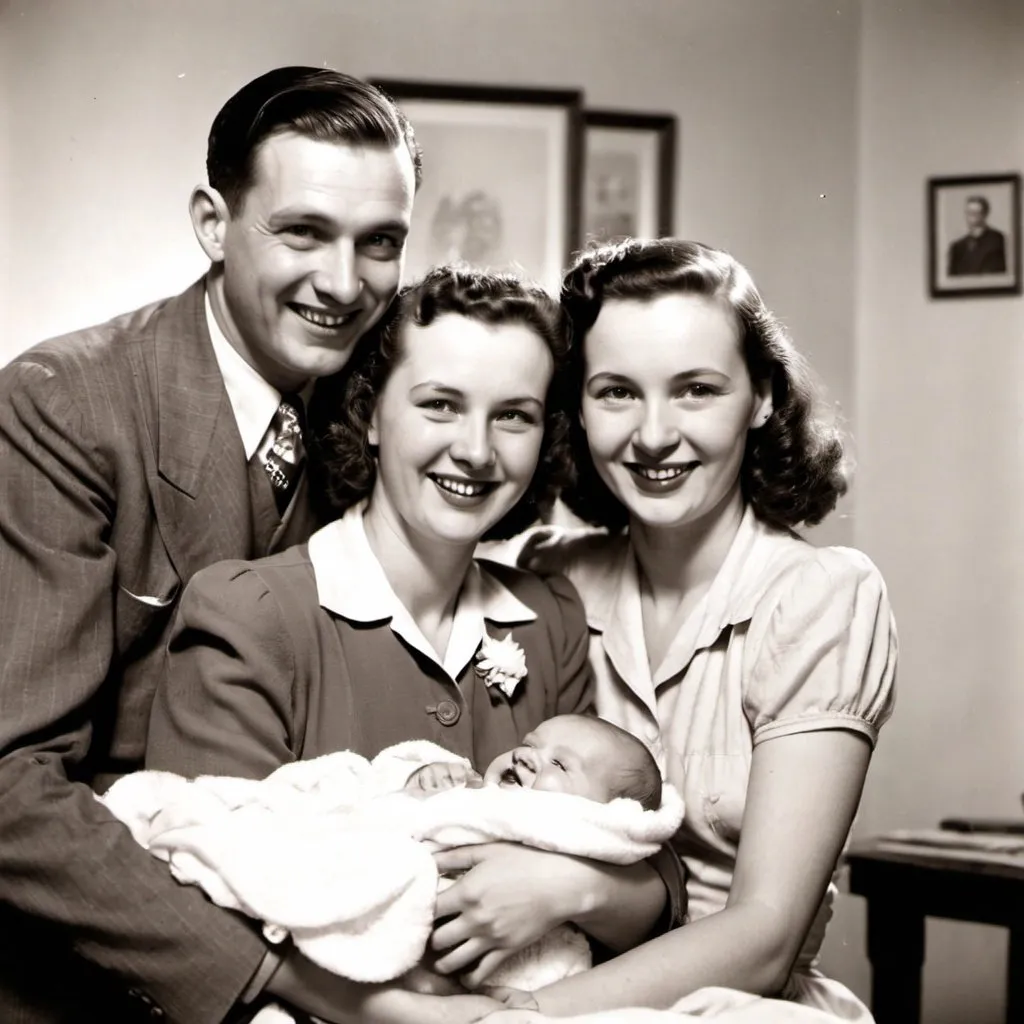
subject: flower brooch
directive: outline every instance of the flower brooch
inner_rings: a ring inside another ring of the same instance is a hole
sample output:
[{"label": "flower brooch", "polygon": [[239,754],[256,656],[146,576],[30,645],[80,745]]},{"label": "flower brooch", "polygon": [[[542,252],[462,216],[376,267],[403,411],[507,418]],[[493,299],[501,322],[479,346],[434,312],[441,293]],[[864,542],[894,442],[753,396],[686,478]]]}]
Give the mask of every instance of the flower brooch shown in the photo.
[{"label": "flower brooch", "polygon": [[510,698],[527,672],[524,650],[511,637],[510,633],[500,640],[495,639],[485,633],[476,656],[475,671],[483,680],[487,686],[497,688],[506,698]]}]

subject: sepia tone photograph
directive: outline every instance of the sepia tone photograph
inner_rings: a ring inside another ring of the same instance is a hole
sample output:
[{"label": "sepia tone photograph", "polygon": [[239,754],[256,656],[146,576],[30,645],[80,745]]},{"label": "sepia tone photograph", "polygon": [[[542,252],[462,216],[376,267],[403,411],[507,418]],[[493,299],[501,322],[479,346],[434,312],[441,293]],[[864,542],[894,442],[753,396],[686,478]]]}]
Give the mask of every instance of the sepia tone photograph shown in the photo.
[{"label": "sepia tone photograph", "polygon": [[1017,0],[487,0],[0,0],[0,1024],[951,1024],[1024,1021],[1024,450],[1024,307],[1020,279],[1024,6]]}]

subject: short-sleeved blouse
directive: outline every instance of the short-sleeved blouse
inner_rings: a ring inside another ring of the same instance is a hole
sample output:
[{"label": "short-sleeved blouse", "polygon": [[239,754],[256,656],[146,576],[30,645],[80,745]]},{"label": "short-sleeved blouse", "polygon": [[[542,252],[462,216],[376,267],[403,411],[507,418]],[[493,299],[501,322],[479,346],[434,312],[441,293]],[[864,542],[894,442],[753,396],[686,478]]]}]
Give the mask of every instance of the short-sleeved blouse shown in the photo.
[{"label": "short-sleeved blouse", "polygon": [[[720,910],[726,905],[736,861],[753,749],[765,739],[806,731],[843,728],[863,735],[873,745],[893,706],[897,647],[894,623],[881,574],[864,554],[845,547],[816,548],[795,534],[765,526],[748,507],[726,559],[707,592],[671,644],[661,665],[652,674],[645,648],[637,564],[628,537],[569,531],[539,559],[565,573],[579,590],[588,616],[598,712],[648,742],[666,776],[684,796],[688,813],[674,843],[690,874],[687,884],[690,921]],[[831,884],[793,972],[812,971],[836,891]]]},{"label": "short-sleeved blouse", "polygon": [[[197,573],[183,593],[169,646],[166,673],[153,704],[146,765],[187,775],[218,774],[262,778],[284,763],[347,749],[371,758],[388,746],[409,739],[428,739],[483,766],[545,719],[559,713],[586,712],[592,708],[592,675],[587,662],[587,628],[580,600],[567,580],[475,561],[462,587],[446,652],[436,655],[391,588],[366,539],[358,506],[314,535],[308,543],[262,560],[221,562]],[[500,639],[510,635],[525,653],[526,674],[510,697],[487,685],[475,669],[477,652],[484,634]]]}]

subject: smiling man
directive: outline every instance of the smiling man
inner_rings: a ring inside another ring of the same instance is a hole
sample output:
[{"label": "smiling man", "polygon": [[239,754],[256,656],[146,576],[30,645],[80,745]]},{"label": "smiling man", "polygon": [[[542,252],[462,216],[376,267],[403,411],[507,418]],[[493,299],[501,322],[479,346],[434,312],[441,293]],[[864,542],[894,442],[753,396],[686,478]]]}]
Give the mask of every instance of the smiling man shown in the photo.
[{"label": "smiling man", "polygon": [[208,183],[194,189],[189,209],[199,243],[211,261],[211,271],[182,294],[86,330],[41,343],[0,370],[0,856],[0,1019],[9,1024],[100,1019],[119,1022],[158,1016],[183,1024],[212,1024],[232,1016],[264,987],[316,1014],[330,1007],[330,982],[308,963],[270,954],[260,934],[189,887],[182,887],[105,812],[92,794],[142,763],[152,695],[178,594],[196,570],[225,558],[254,558],[306,539],[316,526],[303,467],[305,407],[318,391],[315,381],[343,371],[359,339],[382,315],[398,289],[420,160],[409,123],[389,99],[366,83],[330,70],[293,67],[274,70],[245,85],[218,113],[208,138]]}]

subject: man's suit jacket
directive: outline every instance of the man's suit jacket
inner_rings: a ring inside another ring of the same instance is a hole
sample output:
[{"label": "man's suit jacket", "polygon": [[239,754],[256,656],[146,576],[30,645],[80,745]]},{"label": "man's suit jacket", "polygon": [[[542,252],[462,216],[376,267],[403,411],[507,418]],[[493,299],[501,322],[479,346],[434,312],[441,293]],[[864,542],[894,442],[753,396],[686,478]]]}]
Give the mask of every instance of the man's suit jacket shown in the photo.
[{"label": "man's suit jacket", "polygon": [[1005,237],[1001,231],[986,227],[980,235],[976,236],[967,235],[953,242],[949,249],[948,274],[954,276],[996,273],[1006,273]]},{"label": "man's suit jacket", "polygon": [[259,966],[266,947],[250,925],[173,881],[166,866],[141,849],[93,797],[92,789],[140,765],[165,640],[178,596],[194,571],[224,558],[252,558],[308,537],[314,526],[304,483],[275,542],[268,544],[254,510],[243,446],[207,332],[202,280],[183,294],[93,328],[37,345],[0,371],[0,1021],[7,1023],[161,1018],[186,1024],[222,1021]]}]

